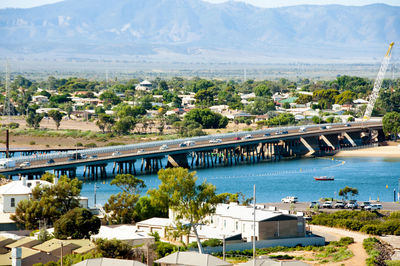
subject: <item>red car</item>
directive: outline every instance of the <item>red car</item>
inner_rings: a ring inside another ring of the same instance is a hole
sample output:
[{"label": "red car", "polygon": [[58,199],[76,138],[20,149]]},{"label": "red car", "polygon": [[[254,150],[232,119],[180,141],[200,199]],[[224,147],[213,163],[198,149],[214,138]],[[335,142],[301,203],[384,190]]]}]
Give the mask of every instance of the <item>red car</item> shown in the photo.
[{"label": "red car", "polygon": [[235,137],[234,140],[241,140],[241,138],[239,137]]}]

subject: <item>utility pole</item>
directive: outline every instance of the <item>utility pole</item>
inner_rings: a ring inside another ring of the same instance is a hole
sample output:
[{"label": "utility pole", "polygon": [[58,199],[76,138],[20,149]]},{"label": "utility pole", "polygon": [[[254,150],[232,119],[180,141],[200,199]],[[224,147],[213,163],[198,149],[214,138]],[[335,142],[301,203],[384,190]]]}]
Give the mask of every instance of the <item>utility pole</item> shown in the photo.
[{"label": "utility pole", "polygon": [[253,200],[254,198],[253,213],[253,266],[256,266],[256,186],[254,183]]}]

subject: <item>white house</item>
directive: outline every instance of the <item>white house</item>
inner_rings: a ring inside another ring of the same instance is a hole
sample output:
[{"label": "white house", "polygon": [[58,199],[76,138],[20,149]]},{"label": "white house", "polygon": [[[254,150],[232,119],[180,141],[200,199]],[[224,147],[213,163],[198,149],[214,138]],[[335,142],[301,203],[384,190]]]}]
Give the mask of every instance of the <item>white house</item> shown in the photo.
[{"label": "white house", "polygon": [[15,209],[19,202],[23,200],[29,199],[32,193],[32,189],[36,186],[40,184],[45,185],[51,185],[51,183],[41,180],[27,180],[24,178],[18,181],[13,181],[7,184],[0,187],[0,212],[7,213],[11,213],[15,212]]},{"label": "white house", "polygon": [[99,233],[90,237],[92,241],[100,238],[105,239],[115,239],[120,240],[133,246],[145,244],[153,244],[155,240],[153,236],[149,236],[147,232],[142,231],[138,230],[137,226],[131,225],[121,225],[117,226],[100,226]]},{"label": "white house", "polygon": [[145,81],[140,82],[140,84],[138,84],[135,88],[136,91],[151,91],[152,87],[152,83],[147,80],[143,80]]}]

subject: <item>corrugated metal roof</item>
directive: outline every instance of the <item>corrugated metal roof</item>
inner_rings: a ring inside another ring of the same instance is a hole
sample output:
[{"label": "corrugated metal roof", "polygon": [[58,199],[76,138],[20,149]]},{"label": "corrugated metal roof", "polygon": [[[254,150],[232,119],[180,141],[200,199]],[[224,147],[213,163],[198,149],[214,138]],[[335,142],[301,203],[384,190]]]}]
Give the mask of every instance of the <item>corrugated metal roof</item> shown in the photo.
[{"label": "corrugated metal roof", "polygon": [[215,257],[208,254],[202,254],[195,252],[179,252],[179,251],[165,257],[155,261],[157,263],[163,263],[171,265],[177,265],[200,266],[224,266],[233,265],[216,257]]}]

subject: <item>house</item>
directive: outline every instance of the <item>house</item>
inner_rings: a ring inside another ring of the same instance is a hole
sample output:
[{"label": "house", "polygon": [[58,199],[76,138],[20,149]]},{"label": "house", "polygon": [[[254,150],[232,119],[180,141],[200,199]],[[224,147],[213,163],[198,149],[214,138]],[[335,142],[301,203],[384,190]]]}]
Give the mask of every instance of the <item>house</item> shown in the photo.
[{"label": "house", "polygon": [[42,242],[32,237],[24,237],[16,241],[5,246],[7,248],[11,250],[12,248],[21,247],[31,248],[32,247],[40,244]]},{"label": "house", "polygon": [[229,106],[227,105],[217,105],[209,107],[210,110],[217,113],[221,113],[220,114],[224,112],[225,111],[229,110]]},{"label": "house", "polygon": [[116,259],[108,258],[96,258],[94,259],[88,259],[72,265],[75,266],[117,266],[115,265],[122,266],[145,266],[147,265],[140,262],[131,260]]},{"label": "house", "polygon": [[160,264],[163,266],[177,265],[182,266],[182,265],[201,266],[228,266],[233,264],[222,260],[209,254],[202,254],[195,252],[179,252],[179,251],[157,260],[155,262]]},{"label": "house", "polygon": [[59,258],[51,254],[46,253],[35,250],[25,247],[17,247],[19,248],[14,248],[9,252],[5,254],[0,254],[0,265],[33,265],[37,263],[41,263],[45,264],[51,261],[58,261]]},{"label": "house", "polygon": [[105,239],[115,239],[120,240],[134,246],[145,244],[154,244],[154,237],[149,236],[147,232],[139,231],[137,227],[132,225],[120,225],[118,226],[101,226],[98,234],[91,236],[91,240],[94,240],[102,238]]},{"label": "house", "polygon": [[178,95],[179,99],[180,97],[182,101],[182,105],[185,106],[191,106],[195,104],[196,100],[194,97],[195,93],[192,93],[188,95]]},{"label": "house", "polygon": [[143,80],[145,81],[140,82],[140,84],[138,84],[135,88],[136,91],[151,91],[152,87],[152,83],[147,80]]},{"label": "house", "polygon": [[55,257],[60,258],[61,256],[61,251],[63,255],[64,256],[68,254],[72,254],[72,251],[81,247],[75,243],[74,243],[70,240],[64,240],[52,239],[32,247],[33,250],[35,250],[46,253],[50,254]]},{"label": "house", "polygon": [[0,212],[7,213],[11,213],[15,212],[15,209],[19,202],[23,200],[29,199],[32,193],[32,189],[36,186],[40,184],[45,185],[52,185],[49,182],[41,180],[26,180],[26,178],[22,178],[22,180],[17,181],[13,181],[7,184],[0,186]]},{"label": "house", "polygon": [[41,105],[39,104],[44,104],[49,102],[49,100],[46,96],[40,95],[35,95],[37,96],[32,96],[32,102]]},{"label": "house", "polygon": [[[251,242],[253,238],[253,207],[249,206],[241,206],[235,203],[228,204],[218,204],[215,213],[205,219],[206,223],[197,227],[198,235],[201,240],[205,240],[214,238],[222,240],[224,237],[227,242],[233,243],[238,242]],[[304,237],[306,233],[304,220],[302,216],[296,216],[277,211],[272,210],[257,206],[256,211],[256,240],[264,240],[286,238],[291,238]],[[137,223],[137,228],[148,233],[158,232],[161,237],[166,237],[166,232],[169,228],[174,227],[174,213],[170,210],[169,218],[153,218]],[[196,240],[195,233],[190,233],[185,241],[189,243]]]}]

